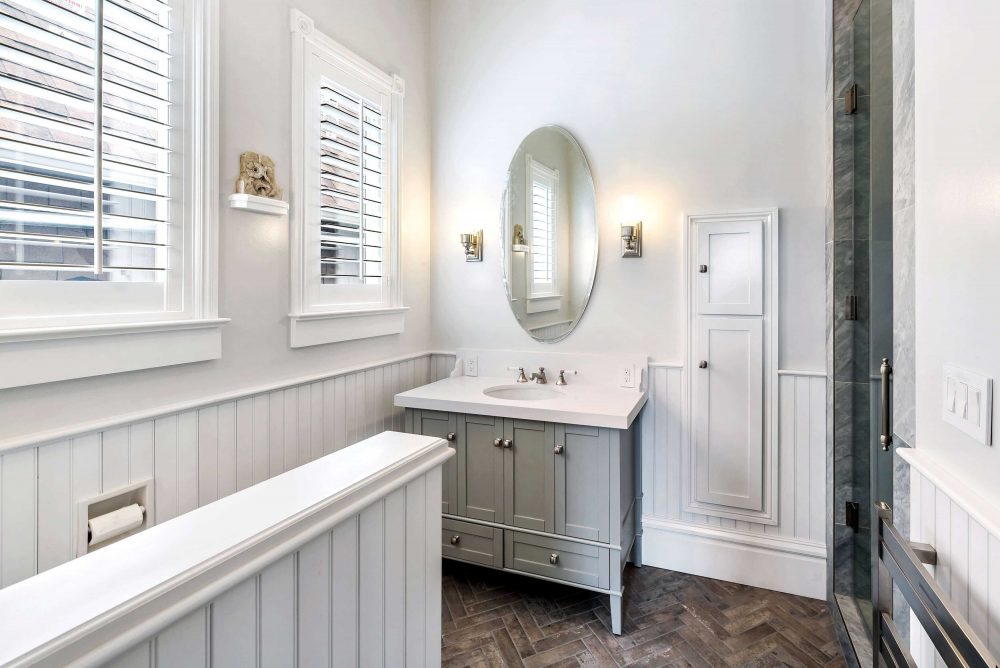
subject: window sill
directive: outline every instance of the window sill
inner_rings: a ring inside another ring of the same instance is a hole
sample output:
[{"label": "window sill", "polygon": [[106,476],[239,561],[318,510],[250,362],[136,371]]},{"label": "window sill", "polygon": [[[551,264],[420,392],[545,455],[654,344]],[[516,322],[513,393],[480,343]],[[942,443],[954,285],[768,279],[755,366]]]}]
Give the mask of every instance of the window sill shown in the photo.
[{"label": "window sill", "polygon": [[5,370],[0,376],[0,389],[10,388],[216,359],[221,358],[221,328],[229,319],[205,319],[10,330],[0,332],[0,367]]},{"label": "window sill", "polygon": [[379,308],[304,314],[290,314],[290,347],[296,348],[403,333],[404,329],[404,319],[409,307],[385,307]]},{"label": "window sill", "polygon": [[527,299],[526,312],[530,314],[560,310],[562,295],[558,294],[547,294],[543,295],[532,296]]}]

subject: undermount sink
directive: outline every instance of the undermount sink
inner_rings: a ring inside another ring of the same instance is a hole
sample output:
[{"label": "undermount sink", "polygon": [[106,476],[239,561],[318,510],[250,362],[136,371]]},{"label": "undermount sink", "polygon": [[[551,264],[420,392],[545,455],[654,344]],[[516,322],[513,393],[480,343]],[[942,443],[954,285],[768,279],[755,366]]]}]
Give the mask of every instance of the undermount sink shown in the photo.
[{"label": "undermount sink", "polygon": [[562,391],[538,385],[527,386],[521,385],[502,385],[487,388],[483,390],[483,394],[491,398],[507,400],[544,400],[558,398],[565,395]]}]

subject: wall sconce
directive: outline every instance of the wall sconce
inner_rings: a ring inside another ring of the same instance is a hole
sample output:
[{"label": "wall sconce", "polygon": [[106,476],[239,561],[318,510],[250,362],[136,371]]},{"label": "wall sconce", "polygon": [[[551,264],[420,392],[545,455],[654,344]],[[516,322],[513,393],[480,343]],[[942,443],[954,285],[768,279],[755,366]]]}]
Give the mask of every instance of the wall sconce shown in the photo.
[{"label": "wall sconce", "polygon": [[621,225],[621,258],[642,257],[642,229],[637,198],[633,196],[622,197],[621,206],[621,220],[625,221]]},{"label": "wall sconce", "polygon": [[466,262],[482,262],[483,231],[480,230],[474,234],[461,234],[461,240],[464,250]]}]

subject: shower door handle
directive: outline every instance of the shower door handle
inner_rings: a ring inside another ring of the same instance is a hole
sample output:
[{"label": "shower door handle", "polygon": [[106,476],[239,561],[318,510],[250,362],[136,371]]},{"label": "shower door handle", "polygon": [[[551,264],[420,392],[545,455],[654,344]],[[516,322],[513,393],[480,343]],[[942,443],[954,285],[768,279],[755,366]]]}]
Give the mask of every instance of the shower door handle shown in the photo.
[{"label": "shower door handle", "polygon": [[892,430],[890,410],[891,396],[890,378],[892,371],[892,366],[887,358],[883,358],[880,366],[881,384],[881,420],[882,428],[880,437],[880,441],[883,451],[889,451],[892,443]]}]

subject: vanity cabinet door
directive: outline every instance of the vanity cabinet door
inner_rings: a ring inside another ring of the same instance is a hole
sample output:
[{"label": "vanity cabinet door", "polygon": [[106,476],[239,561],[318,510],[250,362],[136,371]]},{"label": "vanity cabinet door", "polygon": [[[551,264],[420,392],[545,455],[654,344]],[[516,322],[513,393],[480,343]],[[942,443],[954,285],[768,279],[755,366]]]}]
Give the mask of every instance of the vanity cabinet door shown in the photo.
[{"label": "vanity cabinet door", "polygon": [[[447,439],[449,447],[457,450],[457,416],[453,414],[435,411],[421,410],[413,410],[413,433]],[[452,457],[444,463],[442,470],[442,512],[448,514],[456,514],[458,509],[457,476],[458,469],[456,457]]]},{"label": "vanity cabinet door", "polygon": [[499,523],[503,523],[504,478],[503,474],[504,452],[503,444],[503,419],[488,416],[460,415],[458,419],[458,514],[470,518]]},{"label": "vanity cabinet door", "polygon": [[583,539],[602,542],[610,542],[610,444],[609,431],[587,426],[556,425],[554,454],[556,533]]},{"label": "vanity cabinet door", "polygon": [[505,524],[538,531],[555,532],[554,501],[554,425],[550,423],[504,418],[504,438],[510,442],[508,447],[504,447],[504,510]]}]

